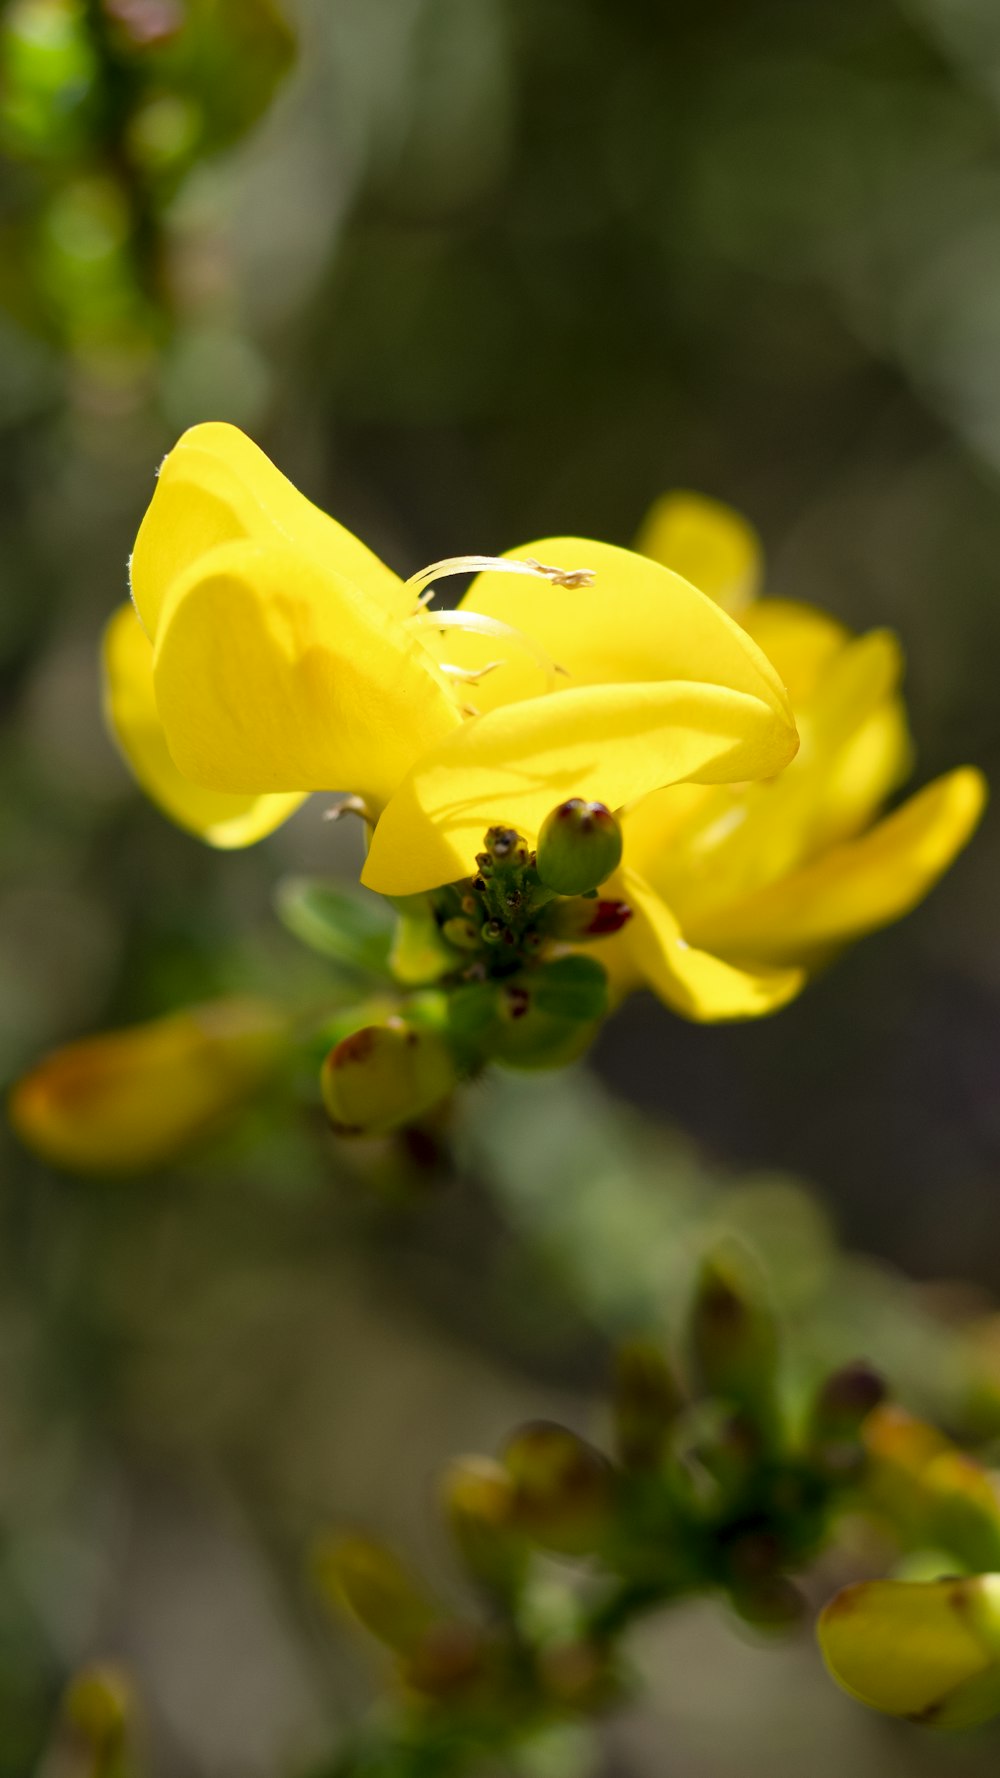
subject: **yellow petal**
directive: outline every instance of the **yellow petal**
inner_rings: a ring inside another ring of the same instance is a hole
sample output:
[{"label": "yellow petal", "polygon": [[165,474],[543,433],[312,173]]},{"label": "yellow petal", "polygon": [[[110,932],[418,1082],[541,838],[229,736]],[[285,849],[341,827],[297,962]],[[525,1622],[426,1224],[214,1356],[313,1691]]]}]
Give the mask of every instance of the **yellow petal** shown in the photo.
[{"label": "yellow petal", "polygon": [[886,770],[894,775],[899,764],[895,687],[900,669],[899,645],[888,632],[873,632],[841,649],[830,663],[800,721],[801,747],[788,769],[766,783],[722,787],[689,804],[682,823],[670,805],[675,792],[663,792],[628,813],[629,863],[645,875],[679,916],[689,937],[696,938],[730,907],[797,869],[829,844],[863,827],[887,792]]},{"label": "yellow petal", "polygon": [[[758,1017],[777,1010],[798,993],[806,981],[802,970],[742,969],[688,943],[674,914],[635,871],[621,871],[623,893],[634,913],[619,942],[628,950],[637,973],[669,1007],[693,1021],[712,1022]],[[600,947],[594,953],[602,960]]]},{"label": "yellow petal", "polygon": [[175,582],[163,611],[154,656],[155,697],[171,754],[184,776],[211,788],[236,793],[336,790],[359,792],[377,803],[385,801],[419,755],[462,722],[448,690],[416,635],[334,570],[278,542],[220,545]]},{"label": "yellow petal", "polygon": [[774,963],[810,961],[829,949],[901,917],[923,898],[968,841],[980,817],[986,798],[986,782],[976,769],[962,768],[935,781],[861,838],[834,848],[810,865],[734,907],[724,909],[698,927],[698,942],[718,947],[724,954]]},{"label": "yellow petal", "polygon": [[463,599],[461,607],[495,618],[524,633],[567,672],[569,686],[664,680],[719,684],[759,699],[790,719],[788,694],[773,667],[744,630],[709,598],[675,573],[642,555],[584,538],[547,538],[508,553],[515,559],[530,558],[566,571],[589,570],[594,576],[593,584],[577,587],[556,586],[537,579],[495,573],[479,575]]},{"label": "yellow petal", "polygon": [[886,1713],[954,1728],[971,1726],[1000,1712],[1000,1672],[987,1623],[997,1610],[1000,1576],[983,1576],[972,1579],[923,1582],[885,1581],[862,1583],[846,1588],[825,1609],[818,1625],[822,1652],[833,1677],[858,1700]]},{"label": "yellow petal", "polygon": [[179,825],[219,848],[238,848],[257,841],[283,823],[303,802],[303,795],[238,796],[199,787],[182,776],[170,755],[155,702],[152,649],[131,604],[124,604],[110,618],[104,637],[104,701],[107,720],[138,783],[154,802]]},{"label": "yellow petal", "polygon": [[154,494],[139,531],[131,563],[132,595],[150,639],[155,639],[165,598],[175,579],[220,544],[254,539],[294,545],[346,578],[387,609],[402,617],[414,604],[399,578],[353,535],[301,495],[249,438],[233,425],[212,422],[196,426],[185,433],[161,466]]},{"label": "yellow petal", "polygon": [[679,491],[666,494],[656,501],[645,518],[636,542],[636,550],[670,568],[734,615],[739,613],[755,597],[762,574],[762,549],[756,532],[742,516],[724,504],[697,494]]},{"label": "yellow petal", "polygon": [[709,782],[772,773],[789,759],[797,739],[784,718],[757,698],[718,686],[683,682],[586,687],[510,705],[469,722],[419,761],[391,800],[375,830],[362,881],[392,896],[415,893],[469,874],[488,825],[507,822],[532,840],[552,807],[573,795],[601,801],[613,809],[642,795],[657,784],[690,777]]},{"label": "yellow petal", "polygon": [[851,641],[851,632],[836,619],[817,608],[797,602],[768,598],[757,601],[740,616],[743,626],[767,656],[784,682],[797,712],[815,694],[822,675],[838,652]]},{"label": "yellow petal", "polygon": [[11,1122],[22,1140],[49,1162],[72,1171],[127,1173],[164,1165],[231,1115],[278,1068],[285,1052],[286,1026],[281,1016],[265,1004],[245,999],[213,1003],[124,1030],[93,1037],[54,1052],[16,1085],[10,1099]]}]

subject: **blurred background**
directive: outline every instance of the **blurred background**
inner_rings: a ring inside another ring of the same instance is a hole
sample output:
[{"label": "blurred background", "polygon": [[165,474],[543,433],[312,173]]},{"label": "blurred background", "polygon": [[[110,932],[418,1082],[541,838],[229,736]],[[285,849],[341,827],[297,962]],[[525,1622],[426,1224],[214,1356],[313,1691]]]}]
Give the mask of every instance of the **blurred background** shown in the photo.
[{"label": "blurred background", "polygon": [[[354,869],[353,843],[312,805],[250,853],[213,854],[168,825],[135,791],[102,728],[96,651],[159,460],[188,423],[224,417],[251,431],[290,477],[406,573],[443,556],[574,531],[628,544],[652,499],[670,486],[697,488],[744,508],[763,532],[771,591],[820,603],[859,629],[889,623],[904,637],[919,782],[968,759],[997,777],[1000,726],[1000,11],[978,0],[287,0],[7,0],[0,7],[0,1070],[10,1080],[51,1044],[232,988],[273,988],[315,968],[273,921],[273,885],[286,871]],[[319,1125],[259,1125],[171,1176],[112,1186],[49,1174],[4,1137],[0,1194],[0,1778],[43,1770],[51,1711],[70,1671],[96,1653],[122,1657],[140,1685],[156,1778],[277,1778],[357,1719],[378,1676],[377,1659],[326,1623],[303,1576],[309,1539],[327,1524],[359,1520],[445,1568],[433,1511],[435,1468],[539,1412],[591,1427],[614,1332],[669,1321],[705,1232],[735,1219],[763,1251],[783,1301],[826,1358],[866,1344],[920,1404],[957,1415],[960,1360],[927,1326],[934,1306],[985,1303],[1000,1287],[1000,822],[990,816],[970,851],[916,916],[856,949],[788,1011],[760,1025],[698,1030],[639,998],[605,1031],[596,1060],[608,1097],[582,1082],[494,1084],[468,1110],[463,1176],[395,1205]],[[652,1628],[635,1646],[648,1700],[559,1771],[688,1778],[969,1775],[995,1769],[996,1733],[945,1743],[863,1715],[825,1681],[808,1632],[780,1653],[746,1642],[711,1607]],[[874,1260],[839,1259],[830,1230]]]}]

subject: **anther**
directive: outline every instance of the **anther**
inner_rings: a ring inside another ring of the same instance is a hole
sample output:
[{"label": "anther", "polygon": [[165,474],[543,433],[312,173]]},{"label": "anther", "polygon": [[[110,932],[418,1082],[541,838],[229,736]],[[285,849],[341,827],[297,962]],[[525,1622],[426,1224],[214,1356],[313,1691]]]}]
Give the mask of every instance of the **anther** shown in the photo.
[{"label": "anther", "polygon": [[565,570],[555,566],[543,564],[533,558],[523,558],[524,564],[553,585],[569,589],[575,589],[594,585],[596,571],[587,569]]}]

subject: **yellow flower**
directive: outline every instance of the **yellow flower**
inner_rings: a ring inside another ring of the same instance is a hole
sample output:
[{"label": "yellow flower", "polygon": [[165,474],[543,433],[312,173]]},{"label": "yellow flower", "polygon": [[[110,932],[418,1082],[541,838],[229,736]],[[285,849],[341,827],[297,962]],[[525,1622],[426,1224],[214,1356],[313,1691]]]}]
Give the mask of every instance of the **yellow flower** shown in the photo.
[{"label": "yellow flower", "polygon": [[280,1066],[286,1051],[286,1022],[271,1007],[255,1001],[235,999],[207,1004],[124,1030],[91,1037],[52,1053],[14,1086],[9,1105],[11,1124],[24,1143],[52,1164],[78,1172],[134,1173],[165,1164],[227,1121]]},{"label": "yellow flower", "polygon": [[[726,782],[770,775],[789,760],[797,743],[785,689],[755,642],[714,603],[665,567],[629,552],[579,539],[548,539],[499,559],[461,557],[404,583],[358,540],[300,496],[248,439],[230,426],[194,427],[166,459],[132,557],[132,590],[137,618],[125,606],[109,624],[105,655],[108,714],[139,781],[172,817],[216,845],[244,845],[274,828],[312,790],[351,792],[378,818],[364,877],[372,887],[392,895],[415,893],[467,875],[486,825],[502,819],[533,837],[552,805],[578,793],[617,806],[675,781]],[[430,612],[420,588],[446,572],[483,568],[456,612]]]},{"label": "yellow flower", "polygon": [[776,777],[758,783],[678,786],[653,793],[624,812],[625,860],[616,887],[634,909],[630,925],[598,950],[620,992],[645,982],[682,1015],[704,1021],[755,1016],[777,1009],[796,994],[814,969],[846,943],[903,915],[923,898],[968,840],[982,812],[986,791],[981,773],[966,767],[938,779],[886,817],[876,819],[886,800],[910,772],[911,748],[899,685],[901,658],[897,641],[885,630],[855,637],[839,622],[806,605],[768,598],[752,601],[761,566],[759,546],[744,521],[717,504],[685,494],[658,502],[640,540],[679,566],[719,602],[741,611],[741,624],[768,656],[789,691],[802,743],[796,759]]}]

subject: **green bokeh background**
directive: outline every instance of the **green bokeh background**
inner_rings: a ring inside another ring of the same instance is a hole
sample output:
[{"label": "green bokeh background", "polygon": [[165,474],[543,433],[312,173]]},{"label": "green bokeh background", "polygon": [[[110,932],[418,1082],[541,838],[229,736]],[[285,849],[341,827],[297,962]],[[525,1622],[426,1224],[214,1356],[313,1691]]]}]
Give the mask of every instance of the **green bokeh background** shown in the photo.
[{"label": "green bokeh background", "polygon": [[[232,987],[302,984],[312,964],[275,925],[272,886],[285,871],[354,869],[356,843],[311,806],[248,854],[212,854],[167,825],[133,789],[101,726],[96,650],[158,462],[185,424],[226,417],[249,429],[294,480],[405,572],[456,552],[495,552],[544,533],[583,532],[627,544],[651,500],[668,487],[694,487],[742,506],[764,534],[771,591],[820,603],[858,628],[889,623],[904,637],[919,779],[969,759],[996,778],[1000,731],[1000,12],[985,0],[299,0],[297,63],[262,122],[227,147],[281,68],[250,36],[180,73],[190,110],[156,115],[181,158],[159,178],[151,213],[120,198],[114,164],[89,147],[111,128],[77,69],[61,122],[9,114],[0,177],[0,1071],[11,1079],[50,1044]],[[290,1134],[266,1123],[174,1177],[114,1186],[56,1178],[6,1142],[0,1198],[0,1776],[35,1770],[66,1674],[95,1653],[120,1654],[143,1686],[154,1772],[166,1778],[277,1778],[360,1713],[379,1664],[323,1620],[302,1577],[309,1538],[327,1523],[360,1519],[446,1569],[432,1510],[435,1467],[536,1412],[590,1425],[613,1331],[651,1317],[670,1321],[703,1206],[722,1194],[791,1289],[819,1302],[823,1353],[869,1341],[914,1394],[951,1401],[948,1369],[903,1287],[835,1267],[807,1201],[758,1183],[788,1173],[811,1179],[845,1241],[921,1278],[1000,1289],[1000,983],[998,827],[993,817],[927,906],[893,933],[866,942],[789,1010],[761,1026],[695,1030],[639,999],[605,1032],[595,1060],[613,1093],[699,1141],[655,1148],[582,1087],[499,1089],[476,1098],[466,1176],[401,1209],[329,1144],[318,1119]],[[955,1775],[993,1770],[997,1733],[946,1743],[868,1717],[828,1687],[807,1633],[780,1653],[746,1643],[710,1608],[651,1628],[636,1644],[650,1699],[567,1769],[642,1778]]]}]

